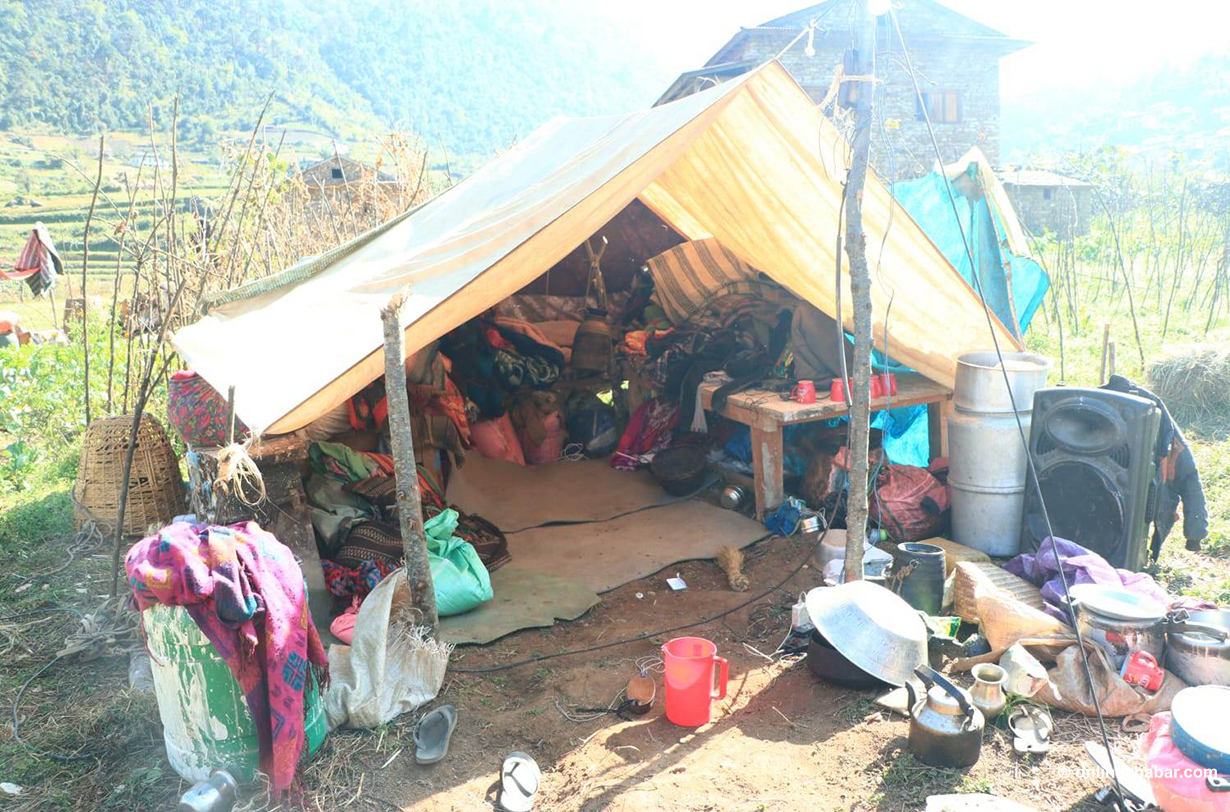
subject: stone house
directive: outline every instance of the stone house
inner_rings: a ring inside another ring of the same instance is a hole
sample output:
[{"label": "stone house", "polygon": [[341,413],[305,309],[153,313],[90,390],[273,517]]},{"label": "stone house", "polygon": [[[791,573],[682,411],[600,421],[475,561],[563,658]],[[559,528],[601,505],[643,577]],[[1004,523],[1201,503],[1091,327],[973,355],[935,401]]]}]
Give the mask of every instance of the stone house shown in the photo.
[{"label": "stone house", "polygon": [[385,173],[378,172],[374,166],[342,156],[333,156],[310,164],[300,169],[300,176],[309,189],[366,181],[370,182],[374,173],[378,181],[387,182],[394,179]]},{"label": "stone house", "polygon": [[[934,0],[898,0],[897,18],[945,164],[952,162],[976,145],[995,166],[1000,154],[1000,114],[999,59],[1029,45],[947,8]],[[682,74],[657,102],[665,103],[738,76],[776,57],[817,103],[823,102],[852,42],[851,11],[856,0],[829,0],[738,32],[702,68]],[[934,150],[891,17],[884,15],[877,18],[877,75],[880,79],[875,105],[877,122],[872,140],[872,163],[885,180],[919,177],[935,166]],[[815,20],[815,29],[790,45]],[[847,103],[839,93],[835,105]]]},{"label": "stone house", "polygon": [[1048,229],[1065,238],[1088,233],[1092,206],[1092,187],[1090,183],[1048,171],[1016,169],[1002,172],[1001,179],[1021,223],[1033,234],[1040,235]]},{"label": "stone house", "polygon": [[383,199],[396,199],[402,190],[402,185],[395,178],[371,165],[343,156],[334,156],[310,164],[299,169],[299,177],[304,183],[309,197],[319,205],[326,199],[331,201],[344,200],[348,206],[357,200],[363,214],[373,200],[373,193]]}]

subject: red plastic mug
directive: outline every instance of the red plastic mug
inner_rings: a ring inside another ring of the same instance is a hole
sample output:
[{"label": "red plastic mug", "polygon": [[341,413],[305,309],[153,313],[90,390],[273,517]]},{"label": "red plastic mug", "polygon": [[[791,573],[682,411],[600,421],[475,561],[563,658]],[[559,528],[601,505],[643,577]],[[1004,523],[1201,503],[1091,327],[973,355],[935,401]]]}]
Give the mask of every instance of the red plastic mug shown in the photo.
[{"label": "red plastic mug", "polygon": [[1164,677],[1164,673],[1153,655],[1143,650],[1134,650],[1126,657],[1121,670],[1121,675],[1127,683],[1141,686],[1150,692],[1155,692],[1160,689]]},{"label": "red plastic mug", "polygon": [[812,404],[816,402],[816,393],[813,381],[807,380],[799,380],[791,393],[792,399],[798,403],[803,404]]},{"label": "red plastic mug", "polygon": [[[888,373],[886,377],[883,373],[873,373],[870,384],[870,395],[873,399],[897,395],[897,381],[894,373]],[[847,385],[842,379],[834,378],[830,386],[830,398],[835,401],[845,401]]]},{"label": "red plastic mug", "polygon": [[728,660],[716,655],[716,645],[710,641],[696,637],[682,637],[669,640],[661,649],[664,664],[665,712],[668,720],[677,725],[687,727],[698,727],[710,721],[713,700],[725,699],[728,679]]}]

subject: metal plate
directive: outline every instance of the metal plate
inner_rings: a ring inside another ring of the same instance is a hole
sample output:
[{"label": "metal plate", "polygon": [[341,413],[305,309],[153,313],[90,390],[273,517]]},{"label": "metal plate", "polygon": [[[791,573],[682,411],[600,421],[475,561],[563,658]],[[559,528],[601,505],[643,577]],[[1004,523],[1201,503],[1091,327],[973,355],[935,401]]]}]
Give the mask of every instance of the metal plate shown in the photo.
[{"label": "metal plate", "polygon": [[1109,617],[1133,621],[1146,621],[1159,619],[1165,616],[1165,608],[1160,606],[1153,600],[1121,588],[1117,588],[1096,584],[1078,584],[1070,587],[1069,594],[1072,600],[1082,604],[1094,612]]},{"label": "metal plate", "polygon": [[860,669],[894,686],[901,686],[912,677],[914,669],[927,662],[927,632],[924,622],[915,610],[901,598],[883,586],[863,580],[827,587],[817,587],[807,594],[805,602],[813,624],[838,651]]},{"label": "metal plate", "polygon": [[[1119,785],[1126,794],[1133,796],[1136,801],[1156,807],[1157,803],[1150,784],[1146,779],[1129,766],[1127,757],[1118,752],[1114,752],[1114,771],[1118,777]],[[1085,745],[1087,753],[1098,769],[1104,773],[1107,778],[1113,781],[1110,758],[1103,744],[1086,740]]]},{"label": "metal plate", "polygon": [[1230,773],[1230,726],[1226,725],[1230,717],[1230,687],[1206,685],[1183,689],[1174,698],[1171,705],[1172,723],[1172,737],[1177,747],[1194,762],[1222,773]]}]

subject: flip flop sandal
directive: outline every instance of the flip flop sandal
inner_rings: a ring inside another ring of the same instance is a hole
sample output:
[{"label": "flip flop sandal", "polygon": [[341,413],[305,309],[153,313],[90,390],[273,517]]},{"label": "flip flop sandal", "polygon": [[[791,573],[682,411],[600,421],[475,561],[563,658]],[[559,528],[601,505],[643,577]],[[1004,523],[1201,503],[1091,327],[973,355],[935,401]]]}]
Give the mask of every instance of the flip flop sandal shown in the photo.
[{"label": "flip flop sandal", "polygon": [[415,761],[419,764],[435,764],[446,757],[452,735],[457,723],[457,710],[450,704],[445,704],[432,710],[421,719],[412,738],[416,746]]},{"label": "flip flop sandal", "polygon": [[505,758],[502,769],[499,799],[499,807],[506,812],[529,812],[533,808],[541,777],[540,769],[532,757],[522,752],[514,751]]},{"label": "flip flop sandal", "polygon": [[1014,751],[1021,754],[1043,754],[1049,751],[1053,722],[1047,712],[1034,706],[1027,705],[1014,710],[1008,721],[1008,726],[1014,735],[1013,744]]}]

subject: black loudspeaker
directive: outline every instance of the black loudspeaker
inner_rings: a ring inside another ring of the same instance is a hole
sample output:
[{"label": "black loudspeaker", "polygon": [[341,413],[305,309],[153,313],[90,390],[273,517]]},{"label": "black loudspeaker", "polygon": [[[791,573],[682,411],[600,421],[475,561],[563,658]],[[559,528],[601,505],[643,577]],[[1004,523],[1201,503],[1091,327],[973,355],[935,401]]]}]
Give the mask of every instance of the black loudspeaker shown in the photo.
[{"label": "black loudspeaker", "polygon": [[[1054,534],[1100,554],[1114,566],[1140,572],[1148,563],[1147,527],[1151,520],[1156,495],[1152,484],[1155,466],[1154,452],[1161,412],[1149,399],[1100,389],[1059,387],[1035,391],[1030,437],[1030,451]],[[1047,535],[1036,489],[1027,481],[1022,525],[1022,551],[1035,552]]]}]

